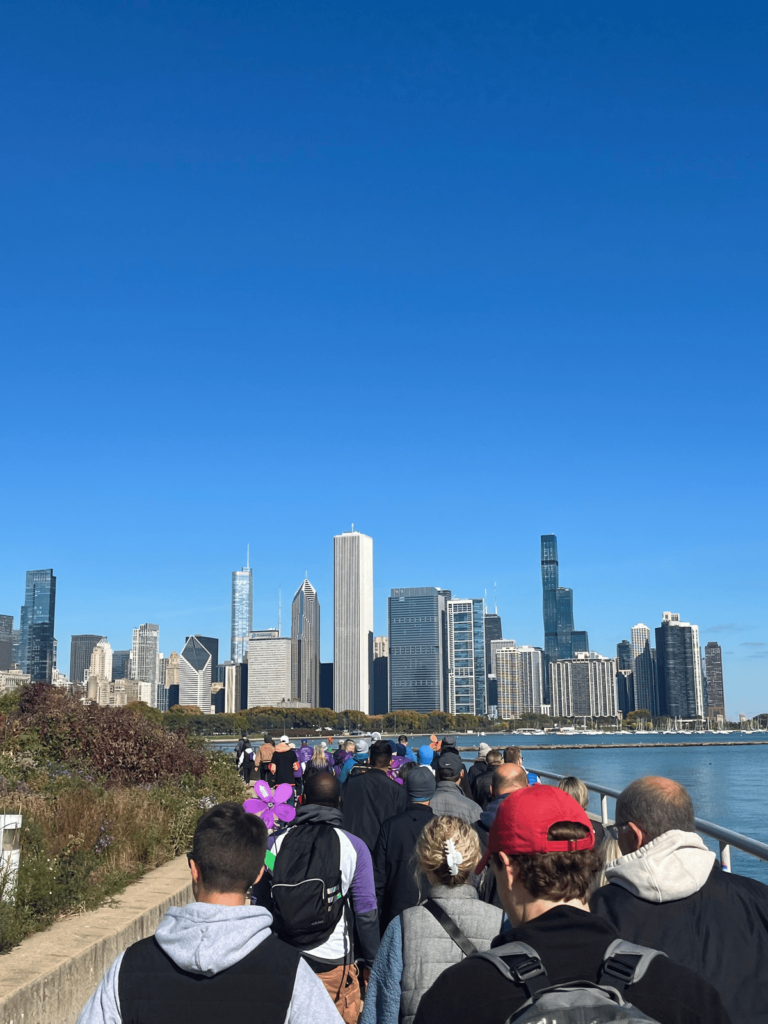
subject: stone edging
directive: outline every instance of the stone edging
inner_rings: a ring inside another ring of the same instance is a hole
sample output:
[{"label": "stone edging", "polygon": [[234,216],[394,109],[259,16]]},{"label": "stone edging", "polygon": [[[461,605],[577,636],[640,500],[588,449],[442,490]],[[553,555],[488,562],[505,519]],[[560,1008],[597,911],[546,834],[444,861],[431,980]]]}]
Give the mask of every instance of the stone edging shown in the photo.
[{"label": "stone edging", "polygon": [[193,900],[187,856],[182,856],[152,871],[114,897],[115,906],[109,906],[55,923],[50,929],[32,936],[0,959],[0,1024],[75,1024],[81,1010],[114,958],[131,943],[153,934],[167,909],[174,905],[185,905]]}]

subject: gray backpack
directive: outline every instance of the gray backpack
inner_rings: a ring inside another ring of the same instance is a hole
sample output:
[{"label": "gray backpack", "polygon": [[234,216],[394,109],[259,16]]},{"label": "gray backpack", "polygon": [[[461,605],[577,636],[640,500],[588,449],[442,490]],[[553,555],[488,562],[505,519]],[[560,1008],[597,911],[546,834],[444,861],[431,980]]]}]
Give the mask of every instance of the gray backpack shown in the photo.
[{"label": "gray backpack", "polygon": [[[628,1024],[659,1024],[622,998],[624,989],[642,978],[655,957],[667,955],[662,952],[618,939],[606,948],[599,983],[578,980],[558,985],[551,985],[541,960],[533,947],[521,942],[513,942],[473,955],[491,962],[510,981],[524,989],[529,999],[508,1018],[506,1024],[606,1024],[610,1022],[624,1022]],[[503,958],[513,958],[509,964]]]}]

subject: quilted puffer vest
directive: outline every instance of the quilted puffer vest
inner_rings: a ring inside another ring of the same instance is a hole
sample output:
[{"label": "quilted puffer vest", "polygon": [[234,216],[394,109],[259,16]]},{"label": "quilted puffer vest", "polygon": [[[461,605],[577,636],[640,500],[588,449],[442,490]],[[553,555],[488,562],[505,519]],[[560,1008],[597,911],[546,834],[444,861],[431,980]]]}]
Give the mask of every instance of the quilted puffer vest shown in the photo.
[{"label": "quilted puffer vest", "polygon": [[[403,940],[403,973],[401,985],[401,1024],[412,1024],[421,998],[443,971],[465,958],[463,953],[431,913],[422,906],[406,909],[401,915]],[[434,886],[429,894],[454,921],[480,952],[489,949],[492,941],[499,934],[503,915],[501,909],[479,901],[474,885],[466,884],[453,888],[441,885]]]}]

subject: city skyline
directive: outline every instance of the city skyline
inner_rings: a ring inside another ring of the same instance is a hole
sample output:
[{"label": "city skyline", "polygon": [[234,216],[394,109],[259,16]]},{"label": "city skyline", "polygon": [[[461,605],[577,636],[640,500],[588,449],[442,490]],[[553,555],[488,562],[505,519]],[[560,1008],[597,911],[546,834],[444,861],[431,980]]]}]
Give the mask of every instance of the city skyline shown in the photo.
[{"label": "city skyline", "polygon": [[[648,707],[655,714],[669,714],[673,717],[687,717],[706,712],[707,706],[713,706],[713,701],[707,698],[704,658],[705,651],[704,644],[700,642],[698,625],[680,621],[680,615],[664,612],[661,625],[654,630],[657,641],[666,624],[678,625],[682,627],[681,632],[689,631],[692,635],[691,651],[700,651],[700,657],[694,658],[691,653],[687,660],[692,664],[690,688],[696,691],[696,697],[687,703],[666,699],[671,687],[657,676],[657,650],[652,647],[651,630],[641,622],[631,628],[632,641],[623,640],[616,644],[617,659],[615,665],[618,670],[631,662],[633,670],[632,675],[625,682],[632,685],[632,694],[631,707]],[[137,681],[140,677],[140,671],[136,667],[139,663],[161,667],[163,662],[158,662],[158,624],[145,624],[133,630],[133,646],[130,663],[131,677]],[[478,622],[473,630],[476,643],[480,642],[480,634],[476,629],[487,630],[489,622],[493,623],[494,632],[500,631],[500,615],[482,610],[487,607],[484,601],[477,599],[471,602]],[[73,646],[76,641],[86,645],[76,660],[84,663],[90,658],[90,653],[102,637],[96,634],[72,635]],[[296,602],[305,589],[311,595],[317,609],[317,617],[319,621],[319,601],[317,593],[306,578],[295,597],[292,617],[291,632],[295,633],[296,617]],[[487,689],[479,681],[475,687],[475,707],[479,709],[484,706],[486,692],[489,697],[487,704],[489,711],[494,706],[490,695],[493,682],[487,682]],[[450,592],[431,588],[401,589],[392,590],[392,596],[433,592],[450,598]],[[715,642],[709,642],[708,648],[717,647],[716,686],[722,689],[722,647]],[[486,681],[490,673],[490,661],[488,661],[488,652],[494,638],[484,633],[482,638],[485,644],[483,661],[486,666],[484,670]],[[410,707],[420,709],[422,702],[416,698],[404,702],[390,695],[393,705],[393,709]],[[308,700],[310,694],[295,694],[296,684],[295,678],[285,699],[305,699],[305,703],[314,704],[318,698]],[[363,535],[352,532],[334,537],[334,548],[340,539],[362,537],[366,542],[371,540]],[[154,688],[155,680],[151,667],[143,672],[150,687]],[[445,690],[443,697],[436,707],[447,707],[453,699]],[[556,555],[556,536],[541,536],[543,555],[545,542],[554,542]],[[52,578],[55,588],[55,579],[50,570],[46,570],[43,578],[49,582]],[[27,574],[29,592],[29,579],[35,580],[41,571],[32,571]],[[116,665],[122,664],[119,659],[128,652],[115,651]],[[644,666],[647,661],[650,666],[648,679],[644,682]],[[3,616],[3,627],[7,634],[10,616]],[[725,691],[730,703],[730,680],[726,679]],[[655,695],[655,699],[642,699],[642,694]],[[270,628],[269,633],[277,636],[277,631]],[[216,646],[218,652],[218,639],[210,642]],[[390,624],[387,629],[391,629],[391,597],[390,601]],[[371,702],[373,699],[373,689],[369,690]],[[534,642],[530,647],[534,649],[539,646]],[[599,652],[601,658],[611,657]],[[143,648],[148,645],[146,653],[142,654]],[[373,644],[372,630],[369,643]],[[70,658],[70,669],[75,667]],[[283,634],[284,638],[290,639],[290,635]],[[113,673],[112,680],[119,677]],[[622,659],[623,648],[627,649]],[[215,671],[211,671],[215,682]],[[714,706],[719,706],[716,699]],[[236,573],[233,573],[233,584]],[[291,676],[295,672],[291,668]],[[295,642],[292,649],[296,650]],[[586,636],[586,630],[581,634]],[[544,591],[546,600],[546,587]]]}]

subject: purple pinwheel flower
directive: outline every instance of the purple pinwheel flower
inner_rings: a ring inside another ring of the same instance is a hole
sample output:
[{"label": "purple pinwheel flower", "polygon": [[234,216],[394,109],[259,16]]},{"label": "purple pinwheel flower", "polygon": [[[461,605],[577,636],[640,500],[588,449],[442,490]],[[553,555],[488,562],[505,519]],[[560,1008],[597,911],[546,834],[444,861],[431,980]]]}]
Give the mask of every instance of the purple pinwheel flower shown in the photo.
[{"label": "purple pinwheel flower", "polygon": [[255,814],[261,818],[270,832],[275,826],[276,820],[290,822],[295,818],[296,812],[295,807],[288,805],[286,801],[293,796],[293,787],[286,783],[280,783],[273,792],[264,780],[259,780],[254,783],[254,798],[244,801],[243,806],[246,812]]}]

